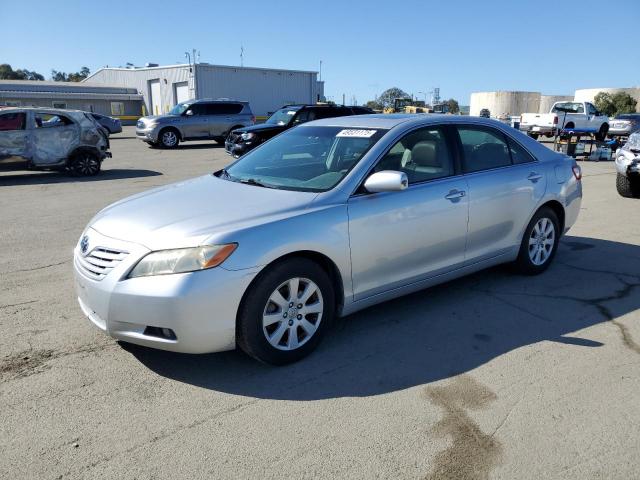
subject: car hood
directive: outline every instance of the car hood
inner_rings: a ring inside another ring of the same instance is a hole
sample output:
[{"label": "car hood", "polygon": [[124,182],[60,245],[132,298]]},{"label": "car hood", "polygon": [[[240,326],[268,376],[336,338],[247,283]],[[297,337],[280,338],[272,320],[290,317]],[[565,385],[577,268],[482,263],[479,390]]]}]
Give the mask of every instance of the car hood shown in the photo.
[{"label": "car hood", "polygon": [[175,119],[180,117],[178,115],[174,115],[166,114],[164,115],[157,115],[141,117],[140,120],[146,123],[156,122],[159,123],[163,121],[167,121]]},{"label": "car hood", "polygon": [[264,132],[280,132],[285,130],[290,127],[286,125],[259,124],[250,126],[236,129],[235,131],[244,132],[251,132],[255,133]]},{"label": "car hood", "polygon": [[317,194],[309,192],[299,192],[267,188],[223,180],[213,175],[205,176],[161,187],[126,198],[111,205],[99,212],[89,224],[91,228],[106,236],[139,244],[153,250],[196,246],[218,241],[230,232],[259,225],[304,211]]}]

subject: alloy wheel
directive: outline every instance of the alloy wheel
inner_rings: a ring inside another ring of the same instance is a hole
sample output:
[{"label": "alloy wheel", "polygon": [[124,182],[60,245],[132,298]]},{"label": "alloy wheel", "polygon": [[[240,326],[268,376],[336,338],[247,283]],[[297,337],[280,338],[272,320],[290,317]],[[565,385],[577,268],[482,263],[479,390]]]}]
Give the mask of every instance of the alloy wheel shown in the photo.
[{"label": "alloy wheel", "polygon": [[175,146],[177,143],[178,139],[176,135],[173,131],[170,130],[165,132],[162,135],[162,142],[164,146],[171,147]]},{"label": "alloy wheel", "polygon": [[284,282],[273,291],[264,308],[262,324],[264,334],[270,345],[280,350],[295,350],[309,341],[317,330],[322,319],[324,304],[321,291],[317,284],[306,278],[295,277]]},{"label": "alloy wheel", "polygon": [[73,167],[76,173],[81,175],[88,176],[95,175],[99,171],[100,167],[99,161],[95,157],[91,155],[83,155],[78,157],[74,163]]},{"label": "alloy wheel", "polygon": [[538,220],[531,232],[529,239],[528,249],[529,257],[532,263],[537,266],[543,265],[551,256],[555,243],[555,228],[554,224],[549,218],[543,217]]}]

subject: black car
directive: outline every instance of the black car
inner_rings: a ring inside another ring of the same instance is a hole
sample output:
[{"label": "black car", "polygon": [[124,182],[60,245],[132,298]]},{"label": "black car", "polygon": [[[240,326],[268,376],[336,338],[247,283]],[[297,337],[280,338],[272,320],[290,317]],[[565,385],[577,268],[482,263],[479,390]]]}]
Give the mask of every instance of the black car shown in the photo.
[{"label": "black car", "polygon": [[225,151],[237,158],[264,142],[284,131],[297,125],[318,119],[353,115],[370,114],[375,112],[367,107],[331,105],[287,105],[272,114],[264,123],[233,130],[228,136],[225,143]]}]

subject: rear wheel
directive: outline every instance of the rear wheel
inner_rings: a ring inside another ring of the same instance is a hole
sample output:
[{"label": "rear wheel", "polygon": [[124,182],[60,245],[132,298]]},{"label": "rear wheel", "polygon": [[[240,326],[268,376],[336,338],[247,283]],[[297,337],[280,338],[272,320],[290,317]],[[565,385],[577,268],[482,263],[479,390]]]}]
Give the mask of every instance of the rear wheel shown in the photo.
[{"label": "rear wheel", "polygon": [[617,191],[622,197],[629,198],[640,198],[640,178],[629,178],[628,176],[617,173],[616,184]]},{"label": "rear wheel", "polygon": [[334,290],[328,275],[318,264],[303,258],[297,258],[278,263],[259,275],[251,285],[246,293],[238,313],[237,326],[237,342],[241,349],[251,356],[263,362],[276,365],[281,365],[298,361],[313,351],[321,340],[327,328],[332,322],[335,312],[335,297]]},{"label": "rear wheel", "polygon": [[528,136],[530,136],[532,138],[537,140],[539,136],[539,134],[537,133],[528,132]]},{"label": "rear wheel", "polygon": [[560,224],[557,216],[551,208],[543,207],[536,212],[526,229],[522,241],[518,257],[515,263],[517,270],[521,273],[528,275],[533,275],[540,274],[548,268],[552,261],[556,253],[560,235]]},{"label": "rear wheel", "polygon": [[174,148],[178,146],[179,142],[179,137],[178,132],[172,128],[168,128],[163,130],[159,133],[158,142],[161,147],[166,148]]},{"label": "rear wheel", "polygon": [[77,176],[95,176],[100,172],[101,166],[101,161],[95,154],[88,152],[83,152],[75,155],[71,161],[68,168],[72,175]]}]

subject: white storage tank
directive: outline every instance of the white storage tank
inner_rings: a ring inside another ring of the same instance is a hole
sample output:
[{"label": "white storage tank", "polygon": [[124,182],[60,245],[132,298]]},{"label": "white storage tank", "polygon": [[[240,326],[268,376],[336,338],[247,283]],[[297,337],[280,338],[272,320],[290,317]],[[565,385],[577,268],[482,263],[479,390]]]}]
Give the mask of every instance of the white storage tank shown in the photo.
[{"label": "white storage tank", "polygon": [[612,94],[619,92],[625,92],[632,96],[637,101],[636,112],[640,112],[640,87],[617,88],[613,87],[609,87],[605,88],[601,88],[579,89],[575,91],[575,101],[583,101],[594,102],[595,96],[600,92],[606,92]]},{"label": "white storage tank", "polygon": [[479,116],[481,110],[485,108],[489,110],[492,117],[516,116],[526,112],[539,112],[541,95],[540,92],[508,91],[496,91],[494,92],[475,92],[471,94],[470,103],[470,115],[475,116]]},{"label": "white storage tank", "polygon": [[549,113],[554,103],[559,102],[570,101],[574,101],[574,97],[569,95],[541,95],[539,108],[538,113]]}]

